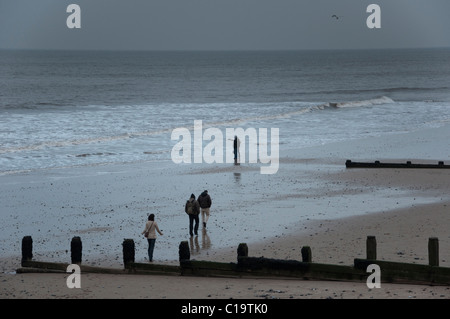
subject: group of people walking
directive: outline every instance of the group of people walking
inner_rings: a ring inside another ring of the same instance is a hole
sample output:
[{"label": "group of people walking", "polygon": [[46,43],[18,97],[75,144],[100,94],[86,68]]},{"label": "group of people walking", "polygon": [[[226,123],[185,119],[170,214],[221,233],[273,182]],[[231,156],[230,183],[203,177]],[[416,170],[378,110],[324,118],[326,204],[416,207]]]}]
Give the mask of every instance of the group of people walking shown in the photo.
[{"label": "group of people walking", "polygon": [[187,201],[185,205],[185,212],[189,217],[189,231],[191,238],[195,233],[196,237],[198,235],[199,221],[199,215],[201,212],[203,226],[205,229],[210,215],[210,208],[212,203],[211,198],[206,189],[205,191],[200,194],[197,200],[195,199],[195,195],[191,193],[191,197]]},{"label": "group of people walking", "polygon": [[[185,205],[185,212],[189,217],[189,233],[191,237],[198,235],[199,221],[199,216],[201,213],[203,228],[206,229],[207,223],[210,216],[210,208],[212,204],[212,200],[206,189],[199,195],[197,201],[194,194],[191,194]],[[160,230],[156,221],[155,220],[155,214],[150,214],[146,223],[144,231],[142,233],[148,241],[148,253],[149,261],[153,262],[153,255],[156,239],[156,231],[162,236],[163,234]],[[239,151],[240,147],[240,140],[236,135],[233,141],[234,165],[240,165],[240,155]]]},{"label": "group of people walking", "polygon": [[[199,216],[201,212],[203,226],[206,230],[207,223],[210,216],[210,208],[212,204],[211,198],[206,189],[199,195],[197,201],[194,194],[191,194],[185,205],[185,212],[189,217],[189,233],[191,237],[198,235],[199,221]],[[148,217],[148,221],[146,222],[145,227],[142,233],[148,242],[148,253],[149,261],[152,262],[153,260],[153,253],[155,245],[156,239],[156,231],[162,236],[163,234],[160,230],[156,221],[155,220],[155,215],[151,213]]]}]

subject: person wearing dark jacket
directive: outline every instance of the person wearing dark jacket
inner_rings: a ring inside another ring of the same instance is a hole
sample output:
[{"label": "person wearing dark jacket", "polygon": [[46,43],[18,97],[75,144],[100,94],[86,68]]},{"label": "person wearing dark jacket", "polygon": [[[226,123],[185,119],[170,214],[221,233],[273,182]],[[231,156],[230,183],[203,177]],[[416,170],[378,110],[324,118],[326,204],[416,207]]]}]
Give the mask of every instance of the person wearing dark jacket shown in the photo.
[{"label": "person wearing dark jacket", "polygon": [[198,202],[200,206],[201,210],[202,217],[203,227],[206,228],[206,225],[210,216],[210,208],[212,204],[212,201],[210,195],[209,195],[207,190],[204,190],[198,198]]},{"label": "person wearing dark jacket", "polygon": [[[195,195],[193,194],[192,193],[190,199],[186,202],[185,207],[185,212],[188,214],[189,218],[189,231],[191,238],[193,235],[193,230],[196,236],[198,235],[199,219],[200,208],[199,204],[197,200],[195,200]],[[194,223],[195,221],[195,225],[194,227]]]},{"label": "person wearing dark jacket", "polygon": [[240,165],[240,141],[238,137],[236,136],[235,136],[233,144],[234,150],[234,164],[236,165]]}]

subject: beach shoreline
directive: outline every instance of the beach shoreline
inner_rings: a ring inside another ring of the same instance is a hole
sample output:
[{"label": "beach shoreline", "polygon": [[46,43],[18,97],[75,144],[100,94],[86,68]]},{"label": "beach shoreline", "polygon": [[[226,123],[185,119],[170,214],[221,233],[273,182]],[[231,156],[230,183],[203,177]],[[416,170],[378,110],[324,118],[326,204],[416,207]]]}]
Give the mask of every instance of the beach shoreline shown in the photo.
[{"label": "beach shoreline", "polygon": [[[188,240],[187,219],[181,209],[191,192],[198,193],[208,188],[213,200],[210,222],[205,232],[200,232],[191,254],[191,259],[235,262],[238,243],[247,242],[250,256],[299,260],[301,246],[311,246],[313,262],[349,265],[356,258],[365,258],[365,237],[376,235],[380,260],[427,264],[427,241],[429,237],[439,237],[441,267],[450,267],[450,235],[448,231],[450,225],[449,170],[420,169],[345,169],[345,160],[384,159],[431,161],[447,159],[449,125],[440,128],[381,138],[373,138],[281,153],[280,172],[273,176],[259,175],[259,167],[208,166],[176,167],[169,163],[157,166],[147,163],[52,170],[2,177],[2,199],[4,203],[0,263],[2,268],[0,298],[149,298],[144,286],[134,282],[141,277],[85,274],[85,291],[68,290],[61,274],[13,274],[20,264],[20,241],[25,234],[33,236],[35,260],[65,262],[70,260],[70,238],[80,236],[84,243],[83,264],[121,267],[121,244],[124,237],[136,240],[136,262],[145,261],[146,244],[140,235],[146,214],[154,212],[164,235],[158,237],[155,249],[155,263],[176,264],[179,241]],[[150,297],[183,299],[188,295],[192,298],[260,298],[271,296],[278,298],[426,298],[450,298],[450,291],[448,287],[385,284],[386,290],[369,290],[364,283],[328,282],[307,282],[300,280],[262,280],[151,276],[152,284],[158,292]],[[176,281],[184,282],[181,288],[172,288]],[[115,288],[107,284],[114,281]],[[54,280],[59,286],[51,286]],[[239,205],[230,205],[231,200]],[[196,185],[194,191],[189,184]]]},{"label": "beach shoreline", "polygon": [[[293,278],[252,278],[200,277],[172,275],[143,275],[125,274],[121,275],[82,273],[82,289],[70,289],[65,285],[69,274],[35,273],[0,273],[0,298],[63,299],[67,298],[141,299],[286,299],[450,299],[450,286],[389,283],[382,283],[379,289],[369,289],[364,282],[306,280]],[[297,260],[301,260],[300,250],[303,245],[310,245],[313,262],[341,265],[351,265],[354,258],[365,258],[365,235],[376,235],[379,260],[403,262],[417,264],[428,264],[427,242],[428,236],[439,236],[440,254],[440,266],[450,267],[450,237],[447,231],[449,224],[439,223],[440,218],[448,217],[448,203],[419,205],[413,209],[402,209],[334,220],[311,221],[308,225],[308,230],[301,235],[277,236],[264,242],[249,245],[249,256]],[[237,248],[219,249],[215,254],[191,256],[192,259],[226,262],[236,262]],[[421,231],[420,235],[410,236],[413,224]],[[416,224],[424,220],[433,221],[426,224]],[[123,269],[119,262],[113,267]]]}]

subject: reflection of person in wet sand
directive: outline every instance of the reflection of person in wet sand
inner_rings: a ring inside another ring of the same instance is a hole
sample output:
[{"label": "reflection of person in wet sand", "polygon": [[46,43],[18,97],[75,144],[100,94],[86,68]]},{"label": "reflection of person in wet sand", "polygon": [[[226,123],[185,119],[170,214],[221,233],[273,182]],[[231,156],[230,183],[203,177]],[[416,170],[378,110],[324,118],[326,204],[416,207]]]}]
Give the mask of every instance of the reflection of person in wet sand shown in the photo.
[{"label": "reflection of person in wet sand", "polygon": [[198,236],[192,237],[191,236],[189,240],[191,255],[196,255],[200,254],[202,250],[205,251],[210,249],[212,245],[211,246],[211,241],[206,229],[202,229],[202,243],[201,248],[199,243]]},{"label": "reflection of person in wet sand", "polygon": [[202,248],[203,250],[207,250],[211,248],[211,241],[206,229],[202,229]]},{"label": "reflection of person in wet sand", "polygon": [[191,236],[189,241],[190,243],[190,248],[191,254],[196,255],[200,253],[200,246],[198,240],[198,236],[193,237]]},{"label": "reflection of person in wet sand", "polygon": [[234,174],[233,172],[234,176],[235,182],[240,183],[241,181],[241,173],[234,172]]}]

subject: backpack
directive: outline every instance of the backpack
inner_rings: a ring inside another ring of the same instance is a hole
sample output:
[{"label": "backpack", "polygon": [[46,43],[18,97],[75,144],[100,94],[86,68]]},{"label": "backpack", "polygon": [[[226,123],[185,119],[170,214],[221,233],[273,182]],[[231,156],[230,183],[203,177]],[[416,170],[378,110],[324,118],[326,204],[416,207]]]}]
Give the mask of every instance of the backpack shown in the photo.
[{"label": "backpack", "polygon": [[187,209],[187,214],[189,214],[189,215],[194,213],[194,202],[187,201],[187,205],[186,203]]}]

